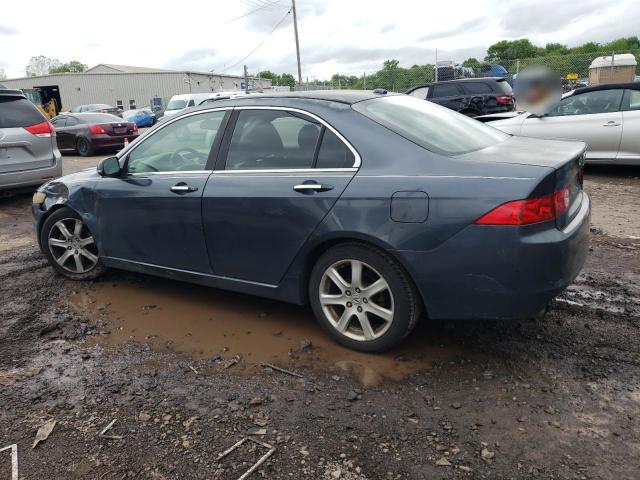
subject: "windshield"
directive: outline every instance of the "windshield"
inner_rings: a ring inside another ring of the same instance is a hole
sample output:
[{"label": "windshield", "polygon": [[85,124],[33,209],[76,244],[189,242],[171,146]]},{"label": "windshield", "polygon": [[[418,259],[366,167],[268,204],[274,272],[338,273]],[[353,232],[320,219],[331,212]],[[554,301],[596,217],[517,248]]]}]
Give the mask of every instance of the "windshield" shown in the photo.
[{"label": "windshield", "polygon": [[353,105],[355,110],[387,128],[430,151],[448,155],[458,155],[482,149],[506,139],[508,135],[492,127],[458,113],[425,100],[406,95],[394,95],[360,102]]},{"label": "windshield", "polygon": [[166,110],[176,110],[185,108],[187,105],[187,100],[181,100],[175,99],[177,100],[171,100],[168,104]]}]

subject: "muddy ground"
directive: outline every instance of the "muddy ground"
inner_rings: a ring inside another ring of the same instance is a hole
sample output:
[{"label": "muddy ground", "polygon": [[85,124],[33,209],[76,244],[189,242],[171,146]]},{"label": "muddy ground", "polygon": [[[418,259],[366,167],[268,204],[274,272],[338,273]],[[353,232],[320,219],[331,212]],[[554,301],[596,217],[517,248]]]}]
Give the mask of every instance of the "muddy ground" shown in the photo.
[{"label": "muddy ground", "polygon": [[[503,478],[586,479],[640,479],[640,169],[589,168],[585,185],[593,200],[591,252],[583,273],[542,320],[515,322],[422,322],[405,345],[385,355],[356,354],[333,344],[318,329],[308,309],[114,270],[91,284],[69,282],[54,274],[38,251],[31,233],[30,195],[0,199],[0,445],[18,444],[21,479],[236,479],[269,449],[247,442],[220,460],[218,455],[248,435],[277,449],[249,478],[288,479],[499,479]],[[51,419],[57,422],[48,438],[32,449],[37,429]],[[72,171],[98,161],[66,157],[65,170]],[[0,479],[10,478],[10,454],[0,452]],[[264,362],[295,372],[296,376],[265,366]],[[100,432],[115,419],[113,427],[100,437]]]}]

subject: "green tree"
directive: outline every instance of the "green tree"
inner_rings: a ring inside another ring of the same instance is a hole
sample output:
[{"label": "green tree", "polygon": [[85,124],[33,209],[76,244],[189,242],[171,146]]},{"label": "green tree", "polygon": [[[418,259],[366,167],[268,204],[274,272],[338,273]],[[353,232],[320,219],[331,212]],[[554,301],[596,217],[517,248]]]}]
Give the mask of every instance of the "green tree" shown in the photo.
[{"label": "green tree", "polygon": [[296,86],[296,81],[293,75],[288,73],[284,73],[282,74],[281,74],[278,81],[279,81],[279,85],[288,86],[292,88]]},{"label": "green tree", "polygon": [[527,39],[512,40],[514,41],[504,40],[500,41],[492,45],[487,49],[487,53],[485,57],[485,61],[494,63],[509,62],[517,59],[535,57],[541,54],[544,50],[541,48],[534,45]]},{"label": "green tree", "polygon": [[76,60],[71,60],[73,61],[49,68],[49,73],[53,74],[54,73],[65,73],[69,72],[80,73],[86,71],[88,68],[88,66]]},{"label": "green tree", "polygon": [[569,53],[569,48],[565,45],[558,43],[547,43],[544,48],[544,55],[564,55]]}]

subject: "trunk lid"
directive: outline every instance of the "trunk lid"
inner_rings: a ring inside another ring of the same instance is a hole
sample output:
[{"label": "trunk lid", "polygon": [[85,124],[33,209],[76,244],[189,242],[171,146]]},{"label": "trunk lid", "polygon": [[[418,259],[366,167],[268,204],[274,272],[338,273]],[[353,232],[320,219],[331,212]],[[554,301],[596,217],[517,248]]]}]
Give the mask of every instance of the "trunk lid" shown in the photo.
[{"label": "trunk lid", "polygon": [[16,172],[49,167],[54,164],[55,133],[32,133],[26,129],[46,123],[46,118],[36,109],[30,101],[20,95],[12,95],[0,95],[0,173]]}]

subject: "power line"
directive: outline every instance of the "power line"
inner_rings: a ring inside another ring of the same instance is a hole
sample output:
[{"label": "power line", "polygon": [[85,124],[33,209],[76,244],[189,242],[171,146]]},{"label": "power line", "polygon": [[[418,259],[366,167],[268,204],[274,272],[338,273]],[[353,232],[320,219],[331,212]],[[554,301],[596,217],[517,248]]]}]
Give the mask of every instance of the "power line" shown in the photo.
[{"label": "power line", "polygon": [[290,8],[285,15],[279,20],[273,28],[263,39],[260,43],[245,56],[241,59],[228,67],[225,66],[223,70],[217,73],[223,73],[232,68],[240,64],[258,50],[266,41],[278,28],[284,21],[291,12]]},{"label": "power line", "polygon": [[[237,17],[231,19],[225,22],[227,24],[231,23],[238,20],[246,17],[252,14],[260,11],[266,8],[272,7],[276,7],[276,5],[280,5],[278,1],[275,1],[268,4],[263,4],[260,6],[244,14]],[[282,8],[289,8],[282,5],[279,6]]]}]

